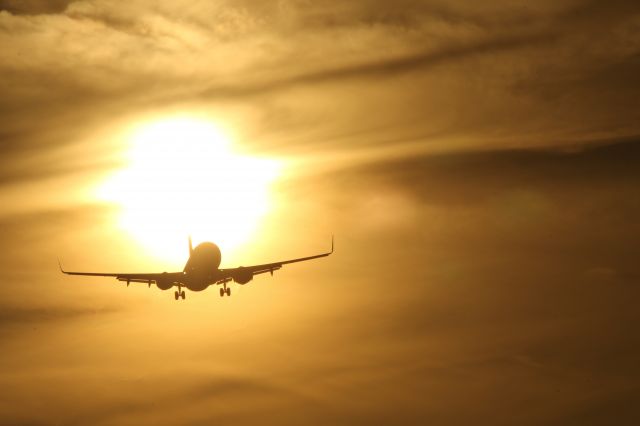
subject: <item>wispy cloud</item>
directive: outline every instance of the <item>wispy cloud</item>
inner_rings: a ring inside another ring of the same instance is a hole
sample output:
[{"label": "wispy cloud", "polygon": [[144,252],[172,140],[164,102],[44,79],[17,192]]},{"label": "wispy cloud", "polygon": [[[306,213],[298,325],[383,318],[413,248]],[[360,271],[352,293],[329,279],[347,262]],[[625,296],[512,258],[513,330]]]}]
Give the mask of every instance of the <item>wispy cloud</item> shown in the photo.
[{"label": "wispy cloud", "polygon": [[[276,422],[280,424],[465,424],[490,419],[492,424],[606,423],[606,418],[637,423],[628,404],[638,387],[637,268],[640,109],[638,4],[625,1],[542,1],[523,6],[501,1],[476,3],[443,1],[275,2],[65,1],[0,1],[0,249],[2,357],[0,423],[198,424]],[[247,150],[294,158],[302,165],[277,186],[278,218],[265,218],[279,245],[330,228],[337,234],[337,253],[315,270],[286,269],[274,285],[258,279],[237,296],[221,299],[204,291],[176,306],[169,293],[144,293],[138,288],[84,285],[61,279],[55,255],[73,256],[79,264],[140,268],[145,256],[114,226],[111,208],[90,201],[91,185],[118,162],[122,128],[137,120],[196,110],[237,127],[237,143]]]},{"label": "wispy cloud", "polygon": [[98,308],[75,308],[62,306],[44,307],[37,308],[32,306],[26,307],[18,307],[10,305],[0,307],[0,328],[5,329],[9,327],[32,327],[35,325],[48,325],[54,322],[77,320],[87,317],[109,314],[116,312],[116,309]]}]

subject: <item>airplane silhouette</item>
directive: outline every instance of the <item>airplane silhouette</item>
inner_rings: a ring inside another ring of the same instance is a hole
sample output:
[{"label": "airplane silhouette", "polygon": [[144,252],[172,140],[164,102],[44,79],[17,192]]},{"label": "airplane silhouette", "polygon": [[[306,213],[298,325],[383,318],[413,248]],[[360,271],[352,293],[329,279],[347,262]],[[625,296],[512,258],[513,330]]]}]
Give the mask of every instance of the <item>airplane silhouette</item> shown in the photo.
[{"label": "airplane silhouette", "polygon": [[334,252],[334,242],[332,235],[331,251],[316,255],[277,262],[251,266],[223,269],[218,269],[221,262],[221,252],[218,246],[210,242],[204,242],[193,248],[191,238],[189,236],[189,258],[182,272],[142,273],[108,273],[86,272],[73,272],[64,270],[59,260],[58,261],[61,272],[68,275],[97,276],[115,277],[117,280],[126,282],[128,287],[131,282],[138,283],[147,283],[149,287],[154,283],[160,290],[167,290],[177,285],[178,290],[174,294],[176,300],[186,297],[183,287],[193,291],[203,291],[211,285],[223,285],[220,289],[220,296],[231,296],[231,289],[226,285],[231,281],[243,285],[251,281],[255,275],[270,272],[272,276],[274,271],[279,270],[284,265],[328,256]]}]

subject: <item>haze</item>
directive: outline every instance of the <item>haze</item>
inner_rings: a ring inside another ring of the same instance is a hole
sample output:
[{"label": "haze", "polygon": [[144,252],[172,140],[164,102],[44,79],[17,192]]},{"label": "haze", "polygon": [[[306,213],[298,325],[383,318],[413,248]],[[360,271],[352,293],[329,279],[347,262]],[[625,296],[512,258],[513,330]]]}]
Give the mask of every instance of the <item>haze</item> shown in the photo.
[{"label": "haze", "polygon": [[[0,424],[238,424],[639,425],[640,371],[638,242],[640,238],[640,4],[632,1],[356,1],[80,1],[0,0],[0,283]],[[329,258],[286,267],[234,290],[233,297],[220,298],[215,288],[174,302],[173,293],[107,279],[64,277],[57,271],[57,255],[69,269],[126,272],[180,271],[186,260],[188,234],[197,242],[212,241],[221,246],[224,267],[267,262],[324,252],[336,235],[336,252]]]}]

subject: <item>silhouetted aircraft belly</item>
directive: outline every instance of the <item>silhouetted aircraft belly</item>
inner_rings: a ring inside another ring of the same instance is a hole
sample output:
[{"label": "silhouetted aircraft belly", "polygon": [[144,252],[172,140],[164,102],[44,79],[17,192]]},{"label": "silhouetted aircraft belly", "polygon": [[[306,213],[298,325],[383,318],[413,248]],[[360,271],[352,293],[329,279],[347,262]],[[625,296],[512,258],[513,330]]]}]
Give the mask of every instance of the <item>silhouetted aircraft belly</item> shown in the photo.
[{"label": "silhouetted aircraft belly", "polygon": [[167,290],[173,287],[177,287],[174,296],[176,300],[186,298],[183,286],[192,291],[201,291],[206,289],[211,285],[221,285],[220,296],[231,296],[231,289],[227,284],[232,281],[238,284],[243,285],[251,281],[255,275],[268,272],[272,274],[286,264],[300,262],[328,256],[334,252],[334,243],[332,238],[331,251],[311,256],[252,266],[223,269],[219,269],[221,261],[221,252],[217,245],[210,242],[203,242],[193,249],[191,239],[189,237],[189,258],[182,272],[142,273],[113,273],[91,272],[72,272],[63,270],[61,264],[59,264],[61,272],[70,275],[93,276],[103,276],[114,277],[120,281],[126,282],[127,286],[131,283],[145,283],[149,285],[154,284],[161,290]]},{"label": "silhouetted aircraft belly", "polygon": [[184,268],[184,284],[189,290],[196,291],[200,291],[205,290],[208,286],[216,281],[217,273],[221,260],[221,252],[217,245],[209,242],[203,242],[194,249],[191,250],[191,254]]}]

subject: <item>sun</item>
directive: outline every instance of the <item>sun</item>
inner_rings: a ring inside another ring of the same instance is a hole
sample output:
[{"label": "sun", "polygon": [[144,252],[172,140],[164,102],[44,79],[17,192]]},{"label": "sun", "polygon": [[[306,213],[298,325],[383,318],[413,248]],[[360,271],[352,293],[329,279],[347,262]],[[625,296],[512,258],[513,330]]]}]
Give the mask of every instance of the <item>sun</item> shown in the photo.
[{"label": "sun", "polygon": [[281,170],[281,162],[271,159],[242,155],[235,151],[231,138],[214,123],[208,120],[184,117],[172,117],[145,123],[135,128],[130,134],[128,150],[125,154],[124,167],[111,175],[98,190],[98,197],[119,206],[118,226],[133,237],[153,255],[167,260],[185,257],[187,236],[192,235],[195,242],[206,240],[214,241],[224,250],[233,251],[253,236],[262,218],[270,208],[270,191]]}]

